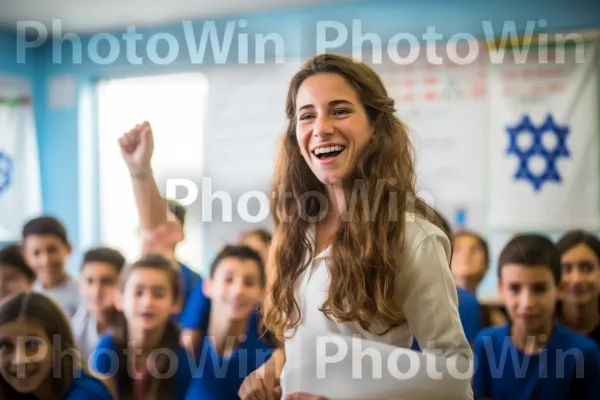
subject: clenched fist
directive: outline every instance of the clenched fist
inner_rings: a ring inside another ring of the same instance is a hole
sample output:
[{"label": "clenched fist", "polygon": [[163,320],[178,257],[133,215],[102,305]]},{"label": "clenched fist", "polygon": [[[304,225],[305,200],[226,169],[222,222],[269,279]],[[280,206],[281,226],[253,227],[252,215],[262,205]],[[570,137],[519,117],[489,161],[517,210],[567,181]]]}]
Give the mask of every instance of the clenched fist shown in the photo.
[{"label": "clenched fist", "polygon": [[151,160],[154,146],[152,130],[148,121],[137,125],[118,140],[123,158],[129,169],[131,174],[135,176],[142,176],[151,173]]}]

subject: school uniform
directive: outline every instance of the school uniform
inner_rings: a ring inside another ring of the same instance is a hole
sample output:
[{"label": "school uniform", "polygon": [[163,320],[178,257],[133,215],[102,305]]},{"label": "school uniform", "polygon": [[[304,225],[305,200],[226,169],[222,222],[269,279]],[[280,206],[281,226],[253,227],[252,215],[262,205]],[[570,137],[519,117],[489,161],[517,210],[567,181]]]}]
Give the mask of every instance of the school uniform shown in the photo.
[{"label": "school uniform", "polygon": [[55,300],[61,307],[69,319],[75,314],[81,302],[81,297],[80,293],[79,282],[68,275],[64,283],[54,288],[44,288],[41,282],[35,282],[32,288],[33,291],[43,294]]},{"label": "school uniform", "polygon": [[173,320],[180,325],[182,322],[182,317],[189,301],[195,288],[199,283],[201,284],[202,280],[201,276],[195,272],[183,263],[179,262],[179,269],[182,282],[182,300],[183,298],[182,310],[181,312],[173,316]]},{"label": "school uniform", "polygon": [[[295,296],[301,315],[299,326],[311,331],[326,334],[340,334],[388,344],[410,350],[414,337],[424,353],[437,349],[440,356],[468,362],[472,356],[471,348],[463,330],[458,310],[458,298],[456,286],[450,271],[449,265],[451,252],[451,243],[442,230],[425,219],[413,214],[406,214],[404,242],[397,245],[403,246],[403,259],[398,267],[396,301],[401,307],[408,321],[382,335],[389,327],[381,321],[375,321],[369,330],[364,330],[357,321],[341,322],[331,319],[320,310],[327,297],[330,277],[327,263],[331,255],[329,247],[311,259],[309,254],[305,255],[308,266],[300,276],[296,287]],[[292,330],[287,332],[285,343],[286,363],[284,370],[302,369],[302,365],[294,365],[295,360],[302,360],[305,346]],[[470,382],[466,380],[459,385],[460,397],[469,398],[471,394]],[[308,237],[314,250],[316,227],[313,223],[309,228]],[[439,385],[438,395],[444,395],[444,386]],[[284,397],[286,394],[285,383],[282,388]],[[360,381],[352,382],[347,385],[360,384]],[[435,386],[429,390],[438,390]]]},{"label": "school uniform", "polygon": [[510,325],[505,325],[484,330],[477,336],[474,347],[476,359],[474,381],[475,398],[488,398],[496,400],[532,399],[593,400],[600,399],[600,350],[593,341],[554,322],[551,337],[546,347],[536,354],[529,355],[516,348],[510,336]]},{"label": "school uniform", "polygon": [[81,371],[74,379],[68,392],[65,397],[62,398],[65,400],[114,400],[114,398],[106,386],[99,380],[88,373],[83,371]]},{"label": "school uniform", "polygon": [[598,324],[592,331],[587,334],[587,336],[594,340],[597,345],[600,346],[600,324]]},{"label": "school uniform", "polygon": [[211,304],[210,299],[205,296],[203,289],[203,281],[201,277],[198,277],[195,285],[179,318],[179,322],[181,329],[205,329],[208,327],[210,314]]},{"label": "school uniform", "polygon": [[205,335],[194,366],[193,379],[189,387],[186,400],[232,400],[239,399],[238,392],[244,379],[252,372],[265,363],[273,353],[274,348],[263,341],[260,336],[258,318],[256,314],[251,314],[246,335],[246,340],[231,354],[224,357],[217,353],[209,337]]},{"label": "school uniform", "polygon": [[458,302],[458,309],[461,321],[467,339],[471,344],[479,332],[482,328],[482,315],[481,306],[476,296],[467,290],[457,286]]},{"label": "school uniform", "polygon": [[[97,347],[93,352],[91,358],[91,363],[93,368],[97,373],[114,377],[117,375],[119,368],[129,368],[126,366],[118,365],[119,348],[114,338],[110,335],[102,335]],[[176,358],[176,366],[174,380],[172,388],[172,400],[184,400],[191,378],[191,365],[193,365],[193,360],[181,345],[175,352]],[[121,389],[117,388],[120,396],[121,394]]]},{"label": "school uniform", "polygon": [[98,344],[100,336],[97,330],[97,322],[86,304],[82,302],[71,319],[71,325],[76,343],[85,363],[89,360],[91,354]]}]

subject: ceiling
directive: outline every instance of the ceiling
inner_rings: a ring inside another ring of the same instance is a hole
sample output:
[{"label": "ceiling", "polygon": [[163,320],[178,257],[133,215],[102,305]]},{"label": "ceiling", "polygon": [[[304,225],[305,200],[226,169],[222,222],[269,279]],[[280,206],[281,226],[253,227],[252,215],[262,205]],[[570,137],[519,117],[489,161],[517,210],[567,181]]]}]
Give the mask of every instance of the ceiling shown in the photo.
[{"label": "ceiling", "polygon": [[40,22],[51,28],[52,19],[60,19],[63,32],[67,31],[76,33],[91,32],[98,32],[103,30],[120,29],[130,25],[138,27],[166,24],[184,20],[201,20],[245,13],[283,9],[298,6],[328,3],[341,2],[346,0],[99,0],[0,0],[0,27],[15,29],[18,21],[33,21]]}]

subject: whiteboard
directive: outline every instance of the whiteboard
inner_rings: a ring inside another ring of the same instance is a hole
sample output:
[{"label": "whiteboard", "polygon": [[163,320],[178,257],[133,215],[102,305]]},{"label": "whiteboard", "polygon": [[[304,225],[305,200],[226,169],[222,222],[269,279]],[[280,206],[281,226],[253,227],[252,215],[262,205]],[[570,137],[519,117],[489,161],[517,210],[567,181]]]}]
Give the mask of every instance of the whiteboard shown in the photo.
[{"label": "whiteboard", "polygon": [[[285,103],[289,82],[300,66],[300,61],[293,61],[282,64],[246,65],[230,65],[206,71],[209,83],[208,95],[209,99],[205,147],[208,151],[206,157],[205,184],[210,179],[210,192],[224,191],[231,202],[231,218],[226,218],[221,200],[215,199],[212,204],[212,212],[207,212],[205,216],[212,220],[203,217],[211,248],[219,248],[227,242],[235,241],[238,233],[243,230],[261,227],[271,228],[272,222],[270,214],[263,216],[260,211],[270,211],[269,203],[262,203],[262,210],[257,197],[250,194],[257,191],[263,194],[263,200],[271,198],[271,182],[276,160],[278,139],[285,130]],[[245,194],[252,198],[244,208],[253,219],[245,218],[237,209],[238,205],[242,205],[239,198]],[[208,188],[203,183],[202,190],[206,192]],[[207,209],[203,203],[203,211]]]}]

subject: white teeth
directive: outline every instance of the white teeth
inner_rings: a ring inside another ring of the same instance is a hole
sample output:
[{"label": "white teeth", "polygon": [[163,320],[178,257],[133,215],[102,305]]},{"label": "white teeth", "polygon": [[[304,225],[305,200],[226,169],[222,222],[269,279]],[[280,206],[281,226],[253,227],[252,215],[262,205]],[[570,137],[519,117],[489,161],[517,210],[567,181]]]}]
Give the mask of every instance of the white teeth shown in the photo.
[{"label": "white teeth", "polygon": [[314,154],[317,155],[332,152],[336,151],[340,151],[344,149],[344,146],[336,145],[333,146],[325,147],[318,148],[314,150]]}]

